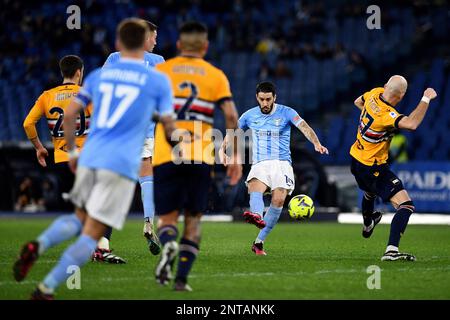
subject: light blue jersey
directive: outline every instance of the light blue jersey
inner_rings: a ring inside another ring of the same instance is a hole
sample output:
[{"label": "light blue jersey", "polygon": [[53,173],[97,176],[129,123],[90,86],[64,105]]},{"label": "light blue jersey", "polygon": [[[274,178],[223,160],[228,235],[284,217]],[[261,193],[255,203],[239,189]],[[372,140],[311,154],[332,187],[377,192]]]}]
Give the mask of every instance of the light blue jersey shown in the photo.
[{"label": "light blue jersey", "polygon": [[[144,64],[148,67],[153,67],[156,65],[165,61],[163,57],[159,55],[153,53],[147,52],[145,52],[144,57]],[[108,57],[104,64],[104,65],[108,65],[116,62],[119,61],[120,57],[120,52],[112,52]],[[146,138],[154,138],[155,127],[155,123],[152,123],[149,128],[147,133]]]},{"label": "light blue jersey", "polygon": [[151,122],[152,115],[155,111],[162,115],[173,114],[172,92],[170,83],[167,76],[155,70],[146,67],[138,60],[121,58],[118,62],[93,71],[87,77],[76,98],[78,102],[86,107],[91,100],[93,104],[93,116],[91,120],[91,131],[85,143],[79,159],[79,165],[84,167],[105,169],[115,172],[136,181],[141,161],[140,157],[146,133]]},{"label": "light blue jersey", "polygon": [[293,108],[279,104],[274,104],[273,111],[269,114],[263,114],[258,106],[250,109],[243,114],[239,120],[239,128],[245,130],[252,129],[252,162],[256,163],[267,160],[285,160],[291,162],[290,143],[291,126],[297,126],[303,120]]}]

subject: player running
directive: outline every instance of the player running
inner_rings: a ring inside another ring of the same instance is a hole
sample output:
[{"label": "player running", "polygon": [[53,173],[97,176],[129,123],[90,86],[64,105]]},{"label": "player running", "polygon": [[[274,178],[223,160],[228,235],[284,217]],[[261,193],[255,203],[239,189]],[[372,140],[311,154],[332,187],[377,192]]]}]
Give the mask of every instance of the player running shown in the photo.
[{"label": "player running", "polygon": [[[155,185],[155,209],[158,216],[158,235],[163,247],[155,273],[157,282],[166,286],[172,277],[172,269],[179,249],[179,257],[174,289],[178,291],[192,291],[191,287],[187,284],[187,277],[198,254],[201,234],[200,221],[202,213],[206,210],[211,179],[211,170],[215,159],[210,147],[213,143],[210,132],[213,126],[213,117],[216,104],[223,110],[227,128],[236,129],[238,117],[227,78],[224,73],[203,59],[208,49],[207,28],[202,24],[195,22],[189,22],[180,27],[177,46],[181,53],[176,57],[154,67],[167,74],[170,78],[175,97],[174,102],[177,115],[176,128],[178,133],[184,132],[180,158],[172,154],[172,150],[164,137],[162,127],[157,124],[155,136],[155,151],[153,161]],[[231,177],[230,184],[237,184],[242,174],[242,167],[236,163],[228,167],[227,174]],[[177,224],[179,213],[184,210],[185,217],[183,234],[179,246],[177,242],[178,232]]]},{"label": "player running", "polygon": [[[278,221],[286,198],[294,190],[295,182],[290,153],[290,141],[291,127],[297,127],[314,146],[316,151],[322,154],[328,154],[327,148],[322,146],[313,129],[298,114],[295,110],[287,106],[275,103],[276,99],[276,86],[270,82],[261,82],[256,89],[256,99],[259,105],[245,112],[239,119],[239,128],[244,130],[251,129],[253,146],[252,165],[246,182],[250,196],[250,211],[246,211],[243,215],[246,221],[262,229],[253,243],[252,250],[256,255],[266,255],[263,246],[265,240]],[[264,207],[263,195],[268,188],[272,193],[271,204],[267,212],[263,215]]]},{"label": "player running", "polygon": [[362,235],[366,238],[370,237],[375,227],[381,221],[382,213],[374,211],[374,203],[377,196],[386,202],[390,201],[396,211],[391,226],[388,244],[385,252],[381,259],[383,261],[394,261],[399,260],[416,261],[415,256],[407,253],[400,253],[398,248],[401,236],[405,231],[410,216],[414,211],[414,205],[403,185],[401,180],[391,171],[387,163],[389,146],[394,133],[399,129],[415,130],[423,120],[431,100],[437,97],[435,90],[431,88],[426,89],[422,98],[415,110],[408,116],[398,113],[395,107],[402,99],[407,89],[407,82],[404,77],[396,75],[390,78],[383,88],[376,88],[355,99],[354,104],[362,111],[360,117],[356,140],[349,151],[352,158],[351,171],[354,176],[359,187],[364,193],[362,204],[363,224]]},{"label": "player running", "polygon": [[[24,122],[24,128],[27,136],[35,148],[38,161],[41,166],[46,167],[47,163],[45,158],[49,155],[45,147],[41,143],[36,130],[36,123],[44,116],[46,117],[49,129],[52,136],[52,140],[54,147],[54,168],[57,173],[60,188],[62,195],[67,195],[74,183],[74,176],[67,164],[69,159],[66,142],[64,138],[64,112],[72,98],[76,96],[80,88],[82,82],[84,66],[80,57],[73,55],[69,55],[62,58],[59,63],[62,76],[63,76],[63,84],[55,88],[44,92],[38,99],[27,116]],[[77,122],[76,130],[75,134],[76,138],[76,148],[81,149],[89,132],[90,120],[92,112],[92,106],[90,105],[82,110],[81,109]],[[98,251],[95,255],[96,259],[113,263],[125,263],[125,260],[111,252],[108,247]],[[73,211],[73,205],[61,197],[59,202],[62,209],[66,211]]]},{"label": "player running", "polygon": [[[76,241],[64,253],[56,266],[38,286],[32,295],[32,299],[53,299],[54,290],[68,278],[68,266],[83,266],[89,259],[108,225],[121,230],[133,198],[140,162],[140,155],[145,137],[153,112],[158,110],[166,135],[170,137],[173,130],[173,116],[172,93],[167,76],[143,66],[145,36],[149,33],[148,25],[140,19],[128,18],[118,25],[116,46],[121,52],[121,59],[113,65],[95,70],[88,76],[82,89],[66,109],[65,136],[70,159],[69,164],[72,170],[76,172],[75,184],[70,194],[72,200],[76,207],[75,214],[60,217],[34,241],[25,244],[14,267],[15,280],[22,281],[35,261],[47,249],[81,234]],[[92,101],[94,109],[90,136],[85,145],[78,162],[78,151],[75,146],[75,119],[77,114]]]},{"label": "player running", "polygon": [[[141,196],[144,212],[144,225],[143,234],[147,241],[150,252],[154,255],[160,254],[160,244],[157,235],[153,229],[154,210],[153,187],[153,177],[152,160],[154,144],[154,138],[155,124],[152,122],[148,130],[144,144],[143,150],[141,155],[142,161],[139,176],[139,181],[141,189]],[[157,34],[157,26],[149,21],[145,21],[148,25],[150,30],[145,43],[144,65],[148,67],[153,67],[157,64],[165,61],[163,57],[152,52],[156,44]],[[112,228],[108,227],[107,231],[100,241],[96,250],[93,256],[93,261],[104,261],[114,263],[116,261],[111,259],[110,240],[112,232]],[[108,57],[104,65],[109,65],[119,61],[121,54],[120,52],[113,52]]]},{"label": "player running", "polygon": [[[48,150],[44,147],[39,138],[36,128],[36,124],[42,117],[46,118],[48,127],[51,135],[54,148],[54,163],[51,165],[57,173],[58,182],[62,194],[69,192],[73,185],[74,180],[74,176],[67,165],[69,159],[63,128],[64,113],[72,98],[77,95],[82,81],[84,68],[82,59],[75,55],[66,55],[59,62],[60,71],[63,78],[62,84],[52,89],[43,92],[39,97],[24,121],[23,125],[27,136],[36,150],[37,160],[42,167],[47,167],[46,157],[49,155]],[[90,106],[82,110],[77,118],[76,137],[75,143],[78,148],[82,148],[89,129],[92,107]],[[68,211],[73,211],[73,205],[60,197],[59,202],[61,209]]]}]

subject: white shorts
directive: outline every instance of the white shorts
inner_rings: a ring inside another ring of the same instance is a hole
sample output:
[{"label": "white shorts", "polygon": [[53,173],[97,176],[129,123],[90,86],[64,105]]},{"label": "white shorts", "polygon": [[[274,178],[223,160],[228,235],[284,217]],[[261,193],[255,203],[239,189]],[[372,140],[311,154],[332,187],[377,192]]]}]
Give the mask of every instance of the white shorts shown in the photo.
[{"label": "white shorts", "polygon": [[120,230],[122,229],[133,199],[136,183],[132,180],[108,170],[98,169],[92,169],[84,167],[78,167],[76,172],[75,183],[70,193],[70,197],[75,206],[86,210],[89,216],[102,223]]},{"label": "white shorts", "polygon": [[255,178],[268,186],[272,190],[277,188],[281,188],[285,189],[289,191],[289,195],[293,192],[295,185],[295,181],[294,176],[293,169],[289,161],[272,160],[267,160],[253,164],[246,180],[246,186],[251,179]]},{"label": "white shorts", "polygon": [[154,144],[154,138],[146,138],[144,144],[143,149],[141,154],[141,158],[148,158],[153,156]]}]

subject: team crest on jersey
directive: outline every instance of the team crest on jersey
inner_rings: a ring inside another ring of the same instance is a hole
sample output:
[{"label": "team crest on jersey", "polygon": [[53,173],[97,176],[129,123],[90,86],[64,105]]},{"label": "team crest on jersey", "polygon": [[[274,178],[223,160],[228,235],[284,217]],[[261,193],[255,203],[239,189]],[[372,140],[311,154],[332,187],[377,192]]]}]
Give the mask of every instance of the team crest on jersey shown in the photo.
[{"label": "team crest on jersey", "polygon": [[280,126],[282,120],[283,119],[279,118],[274,120],[274,124],[277,126]]}]

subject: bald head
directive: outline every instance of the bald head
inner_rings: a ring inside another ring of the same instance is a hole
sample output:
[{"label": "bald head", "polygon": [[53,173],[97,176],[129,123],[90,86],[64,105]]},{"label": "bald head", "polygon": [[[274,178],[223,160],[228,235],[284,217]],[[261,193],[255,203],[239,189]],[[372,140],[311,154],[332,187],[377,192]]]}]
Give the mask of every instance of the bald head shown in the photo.
[{"label": "bald head", "polygon": [[384,87],[384,91],[383,96],[390,104],[394,106],[400,102],[404,96],[406,92],[407,88],[407,81],[403,76],[397,75],[395,75],[391,77],[390,78]]},{"label": "bald head", "polygon": [[407,80],[402,76],[398,75],[394,75],[389,79],[385,86],[385,90],[391,92],[389,93],[398,94],[403,94],[406,92],[407,88]]}]

